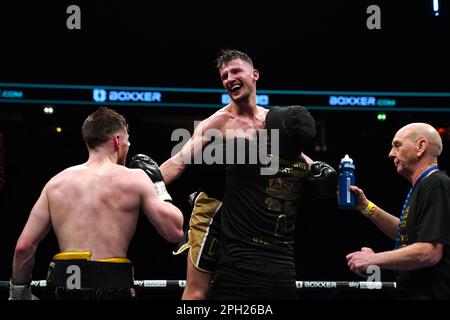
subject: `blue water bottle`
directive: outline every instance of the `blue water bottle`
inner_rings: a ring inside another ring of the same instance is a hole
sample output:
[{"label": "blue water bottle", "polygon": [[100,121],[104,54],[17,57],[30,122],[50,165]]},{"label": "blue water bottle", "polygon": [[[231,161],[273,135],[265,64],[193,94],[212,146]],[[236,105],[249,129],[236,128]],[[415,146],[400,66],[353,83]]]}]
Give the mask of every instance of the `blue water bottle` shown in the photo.
[{"label": "blue water bottle", "polygon": [[339,193],[338,204],[341,209],[355,209],[355,195],[351,191],[350,186],[355,184],[355,167],[351,158],[346,154],[344,158],[342,158],[339,166]]}]

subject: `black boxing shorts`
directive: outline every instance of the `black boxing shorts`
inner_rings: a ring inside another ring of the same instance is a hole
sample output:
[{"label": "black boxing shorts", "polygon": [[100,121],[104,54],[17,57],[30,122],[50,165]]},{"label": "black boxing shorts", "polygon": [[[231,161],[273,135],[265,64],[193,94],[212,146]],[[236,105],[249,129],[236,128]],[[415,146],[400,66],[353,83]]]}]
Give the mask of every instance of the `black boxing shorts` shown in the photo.
[{"label": "black boxing shorts", "polygon": [[87,251],[83,252],[65,252],[56,254],[50,263],[47,276],[47,286],[53,289],[55,294],[55,298],[59,300],[64,300],[69,299],[74,300],[127,300],[134,299],[135,295],[133,275],[133,268],[130,260],[125,258],[112,258],[97,260],[90,260],[91,252]]}]

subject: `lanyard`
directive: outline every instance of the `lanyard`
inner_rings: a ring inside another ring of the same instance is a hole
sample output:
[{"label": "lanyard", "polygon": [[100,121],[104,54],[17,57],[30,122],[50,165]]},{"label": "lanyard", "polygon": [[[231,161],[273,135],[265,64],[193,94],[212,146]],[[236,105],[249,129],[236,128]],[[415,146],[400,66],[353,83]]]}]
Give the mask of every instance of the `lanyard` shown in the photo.
[{"label": "lanyard", "polygon": [[432,166],[422,173],[415,184],[409,191],[405,200],[402,210],[398,227],[397,232],[397,236],[396,240],[395,249],[398,249],[400,246],[400,229],[406,208],[408,204],[410,196],[411,196],[412,192],[414,189],[431,171],[440,169],[436,166]]}]

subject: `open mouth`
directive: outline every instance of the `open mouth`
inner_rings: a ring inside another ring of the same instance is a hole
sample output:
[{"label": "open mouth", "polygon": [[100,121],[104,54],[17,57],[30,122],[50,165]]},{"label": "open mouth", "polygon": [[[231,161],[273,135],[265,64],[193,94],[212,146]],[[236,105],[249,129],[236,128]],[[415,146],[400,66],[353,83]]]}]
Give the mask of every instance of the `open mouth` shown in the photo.
[{"label": "open mouth", "polygon": [[242,85],[240,84],[236,84],[234,85],[230,88],[230,90],[233,94],[234,93],[238,92],[242,87]]}]

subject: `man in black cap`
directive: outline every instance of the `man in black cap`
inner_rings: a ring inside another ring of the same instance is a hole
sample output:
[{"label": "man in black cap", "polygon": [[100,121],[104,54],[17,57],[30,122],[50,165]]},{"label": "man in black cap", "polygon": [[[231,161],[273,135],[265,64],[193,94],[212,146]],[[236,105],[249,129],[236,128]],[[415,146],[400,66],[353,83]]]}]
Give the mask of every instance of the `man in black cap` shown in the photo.
[{"label": "man in black cap", "polygon": [[[322,162],[315,162],[310,167],[302,155],[303,148],[310,143],[316,134],[315,121],[307,110],[300,106],[278,107],[272,108],[266,116],[265,125],[269,137],[267,146],[259,140],[258,148],[266,147],[270,150],[268,159],[259,159],[258,163],[227,165],[225,189],[221,211],[220,240],[219,258],[210,293],[210,299],[297,299],[294,249],[295,229],[295,222],[299,209],[301,195],[310,184],[314,188],[321,184],[326,190],[336,191],[337,174],[331,167]],[[273,160],[278,162],[278,169],[268,175],[262,174],[262,169],[272,167]],[[247,152],[260,152],[249,147]]]}]

